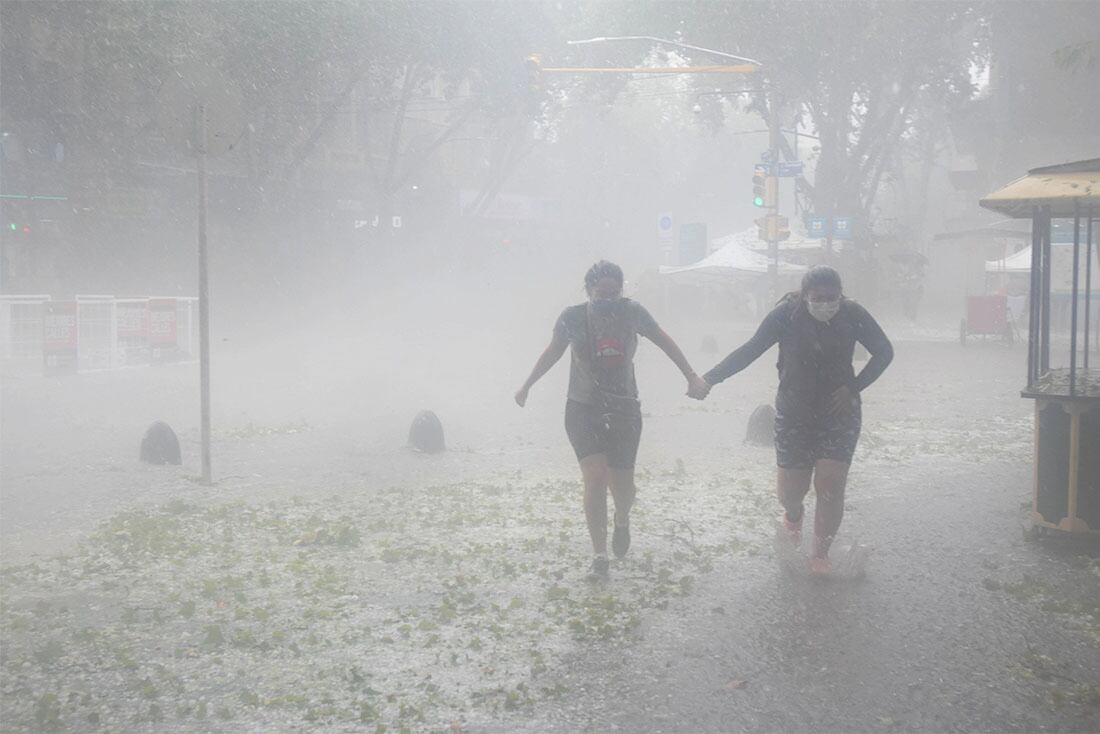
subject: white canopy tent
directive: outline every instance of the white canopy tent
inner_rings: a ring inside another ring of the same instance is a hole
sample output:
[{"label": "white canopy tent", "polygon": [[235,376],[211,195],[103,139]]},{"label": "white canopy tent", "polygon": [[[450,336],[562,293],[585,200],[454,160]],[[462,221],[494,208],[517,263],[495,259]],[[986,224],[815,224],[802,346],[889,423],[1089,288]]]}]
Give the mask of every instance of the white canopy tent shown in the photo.
[{"label": "white canopy tent", "polygon": [[1031,246],[1029,245],[1017,252],[1005,258],[988,261],[985,262],[985,271],[989,273],[1029,273],[1031,265]]},{"label": "white canopy tent", "polygon": [[[695,264],[683,266],[661,266],[660,273],[676,281],[687,282],[709,281],[714,282],[730,282],[735,279],[752,279],[768,272],[769,258],[765,255],[752,251],[749,247],[749,242],[757,242],[757,229],[753,228],[743,232],[712,240],[713,244],[720,247],[715,252]],[[780,260],[778,268],[779,275],[795,275],[805,272],[806,267]]]}]

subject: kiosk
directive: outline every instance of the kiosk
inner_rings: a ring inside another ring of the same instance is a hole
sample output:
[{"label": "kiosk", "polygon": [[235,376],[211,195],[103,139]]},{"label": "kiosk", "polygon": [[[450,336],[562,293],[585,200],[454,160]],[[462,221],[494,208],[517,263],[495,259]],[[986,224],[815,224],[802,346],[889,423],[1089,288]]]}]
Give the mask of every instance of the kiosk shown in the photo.
[{"label": "kiosk", "polygon": [[[1090,365],[1090,355],[1099,345],[1090,341],[1092,305],[1100,286],[1093,274],[1100,266],[1100,250],[1094,234],[1100,213],[1100,158],[1035,169],[980,201],[982,206],[1012,217],[1032,219],[1027,376],[1023,397],[1035,400],[1035,446],[1034,491],[1031,519],[1037,529],[1054,528],[1065,532],[1100,534],[1100,364]],[[1073,231],[1072,267],[1063,269],[1052,266],[1052,221],[1067,218]],[[1052,334],[1052,273],[1070,272],[1069,282],[1056,284],[1059,290],[1069,293],[1068,319],[1056,319],[1060,327]],[[1059,357],[1052,362],[1052,348]]]}]

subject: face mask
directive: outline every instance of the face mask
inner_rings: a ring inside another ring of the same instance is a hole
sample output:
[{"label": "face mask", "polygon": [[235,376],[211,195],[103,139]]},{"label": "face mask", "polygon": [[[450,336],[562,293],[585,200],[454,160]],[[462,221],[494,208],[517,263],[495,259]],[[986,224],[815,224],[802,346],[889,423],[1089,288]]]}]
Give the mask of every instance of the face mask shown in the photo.
[{"label": "face mask", "polygon": [[833,318],[839,311],[840,303],[839,299],[834,301],[807,302],[808,309],[812,317],[821,322],[827,322]]},{"label": "face mask", "polygon": [[590,301],[594,312],[601,314],[607,314],[611,312],[617,304],[621,301],[621,297],[613,297],[609,298],[592,298]]}]

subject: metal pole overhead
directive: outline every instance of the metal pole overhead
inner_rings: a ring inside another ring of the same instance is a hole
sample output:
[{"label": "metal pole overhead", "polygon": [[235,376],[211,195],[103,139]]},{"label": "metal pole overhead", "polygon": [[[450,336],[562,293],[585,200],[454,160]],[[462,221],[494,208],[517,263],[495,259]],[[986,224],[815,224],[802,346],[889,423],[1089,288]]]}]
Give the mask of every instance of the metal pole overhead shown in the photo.
[{"label": "metal pole overhead", "polygon": [[1078,304],[1080,264],[1080,219],[1079,202],[1074,200],[1074,232],[1073,269],[1071,294],[1070,353],[1070,378],[1069,383],[1070,395],[1075,395],[1076,379],[1077,350]]},{"label": "metal pole overhead", "polygon": [[1085,282],[1085,306],[1084,329],[1084,350],[1083,365],[1086,372],[1089,368],[1091,301],[1091,294],[1092,284],[1091,280],[1092,262],[1093,228],[1093,214],[1091,204],[1087,212],[1087,232],[1085,258],[1086,267]]},{"label": "metal pole overhead", "polygon": [[1044,374],[1050,370],[1051,286],[1051,227],[1052,219],[1050,207],[1044,205],[1043,210],[1041,235],[1042,267],[1041,271],[1042,277],[1041,283],[1042,291],[1041,301],[1042,305],[1041,325],[1040,366],[1040,374]]},{"label": "metal pole overhead", "polygon": [[196,106],[197,161],[199,192],[199,221],[198,244],[199,266],[199,325],[201,426],[202,482],[207,485],[211,484],[212,478],[211,463],[210,378],[209,343],[209,301],[207,223],[207,177],[206,164],[207,130],[205,105],[201,103]]},{"label": "metal pole overhead", "polygon": [[1034,386],[1037,377],[1038,367],[1038,335],[1041,293],[1039,285],[1041,240],[1040,231],[1040,209],[1034,206],[1032,216],[1032,238],[1029,294],[1028,359],[1027,385],[1029,389]]}]

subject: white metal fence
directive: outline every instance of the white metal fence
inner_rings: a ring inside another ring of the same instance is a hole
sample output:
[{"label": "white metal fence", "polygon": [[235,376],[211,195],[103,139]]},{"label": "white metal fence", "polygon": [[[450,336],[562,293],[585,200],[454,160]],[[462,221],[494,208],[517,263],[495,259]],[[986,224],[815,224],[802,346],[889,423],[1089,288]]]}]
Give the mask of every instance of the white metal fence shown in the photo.
[{"label": "white metal fence", "polygon": [[[44,370],[48,372],[84,372],[194,360],[198,359],[197,297],[121,297],[82,294],[69,301],[57,301],[46,295],[20,295],[0,296],[0,353],[5,370]],[[72,326],[71,339],[64,336],[70,332],[65,326]]]},{"label": "white metal fence", "polygon": [[43,304],[51,300],[49,295],[0,295],[0,354],[5,362],[14,362],[35,361],[41,365],[43,350]]}]

